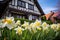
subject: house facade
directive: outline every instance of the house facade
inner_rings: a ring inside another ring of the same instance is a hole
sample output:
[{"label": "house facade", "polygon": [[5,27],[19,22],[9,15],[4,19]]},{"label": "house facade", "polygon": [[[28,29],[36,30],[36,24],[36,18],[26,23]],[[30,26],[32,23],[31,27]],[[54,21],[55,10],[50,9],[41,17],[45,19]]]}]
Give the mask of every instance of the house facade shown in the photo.
[{"label": "house facade", "polygon": [[13,16],[15,18],[22,18],[31,20],[40,19],[40,16],[45,14],[44,13],[42,10],[42,9],[38,3],[38,1],[36,0],[12,0],[9,4],[8,10],[7,11],[4,15],[4,16],[1,17],[3,18],[7,16],[9,17]]}]

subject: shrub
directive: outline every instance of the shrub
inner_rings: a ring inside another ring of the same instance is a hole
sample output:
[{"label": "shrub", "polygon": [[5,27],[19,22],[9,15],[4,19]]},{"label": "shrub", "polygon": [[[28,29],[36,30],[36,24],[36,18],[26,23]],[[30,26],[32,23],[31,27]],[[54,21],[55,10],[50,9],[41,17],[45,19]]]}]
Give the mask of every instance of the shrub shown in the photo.
[{"label": "shrub", "polygon": [[25,21],[31,23],[35,21],[36,20],[32,20],[24,19],[15,18],[15,21],[20,20],[22,25],[24,22]]},{"label": "shrub", "polygon": [[53,24],[52,21],[48,20],[47,21],[45,16],[42,16],[41,18],[42,22],[45,22],[49,24]]},{"label": "shrub", "polygon": [[45,22],[49,24],[53,24],[51,21],[47,20],[44,21],[43,19],[42,22]]}]

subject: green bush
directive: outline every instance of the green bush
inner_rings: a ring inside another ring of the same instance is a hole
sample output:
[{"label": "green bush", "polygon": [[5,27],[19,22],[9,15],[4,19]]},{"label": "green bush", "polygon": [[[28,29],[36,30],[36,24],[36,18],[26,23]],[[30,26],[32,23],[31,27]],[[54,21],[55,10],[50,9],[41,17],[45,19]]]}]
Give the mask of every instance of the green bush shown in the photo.
[{"label": "green bush", "polygon": [[36,20],[32,20],[24,19],[15,18],[15,21],[20,20],[22,25],[24,22],[25,21],[31,23],[35,21]]},{"label": "green bush", "polygon": [[45,22],[49,24],[53,24],[52,21],[48,20],[47,21],[45,16],[42,16],[41,18],[43,23],[44,22]]},{"label": "green bush", "polygon": [[44,21],[46,21],[46,17],[44,16],[43,16],[40,18]]},{"label": "green bush", "polygon": [[42,22],[45,22],[49,24],[54,24],[49,20],[44,20],[46,21],[42,20]]}]

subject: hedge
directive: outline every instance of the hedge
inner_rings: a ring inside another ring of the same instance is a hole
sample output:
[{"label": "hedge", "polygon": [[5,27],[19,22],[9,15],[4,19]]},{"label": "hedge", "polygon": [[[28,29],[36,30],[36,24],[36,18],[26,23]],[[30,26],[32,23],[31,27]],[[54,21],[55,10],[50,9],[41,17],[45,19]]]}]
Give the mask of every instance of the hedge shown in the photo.
[{"label": "hedge", "polygon": [[[36,21],[34,20],[23,19],[15,18],[15,21],[20,20],[22,25],[24,22],[25,21],[31,23]],[[42,22],[45,22],[49,24],[52,24],[52,22],[48,20],[42,20]]]},{"label": "hedge", "polygon": [[31,23],[36,21],[34,20],[23,19],[15,18],[15,21],[20,20],[22,25],[24,22],[25,21]]}]

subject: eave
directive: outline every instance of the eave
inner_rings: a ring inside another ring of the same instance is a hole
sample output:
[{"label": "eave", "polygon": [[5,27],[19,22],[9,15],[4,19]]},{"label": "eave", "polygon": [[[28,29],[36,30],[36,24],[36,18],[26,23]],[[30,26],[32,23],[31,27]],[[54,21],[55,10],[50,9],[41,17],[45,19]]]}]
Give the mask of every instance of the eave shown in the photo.
[{"label": "eave", "polygon": [[45,15],[42,9],[37,0],[34,0],[34,2],[38,9],[41,14],[42,15],[40,16]]}]

